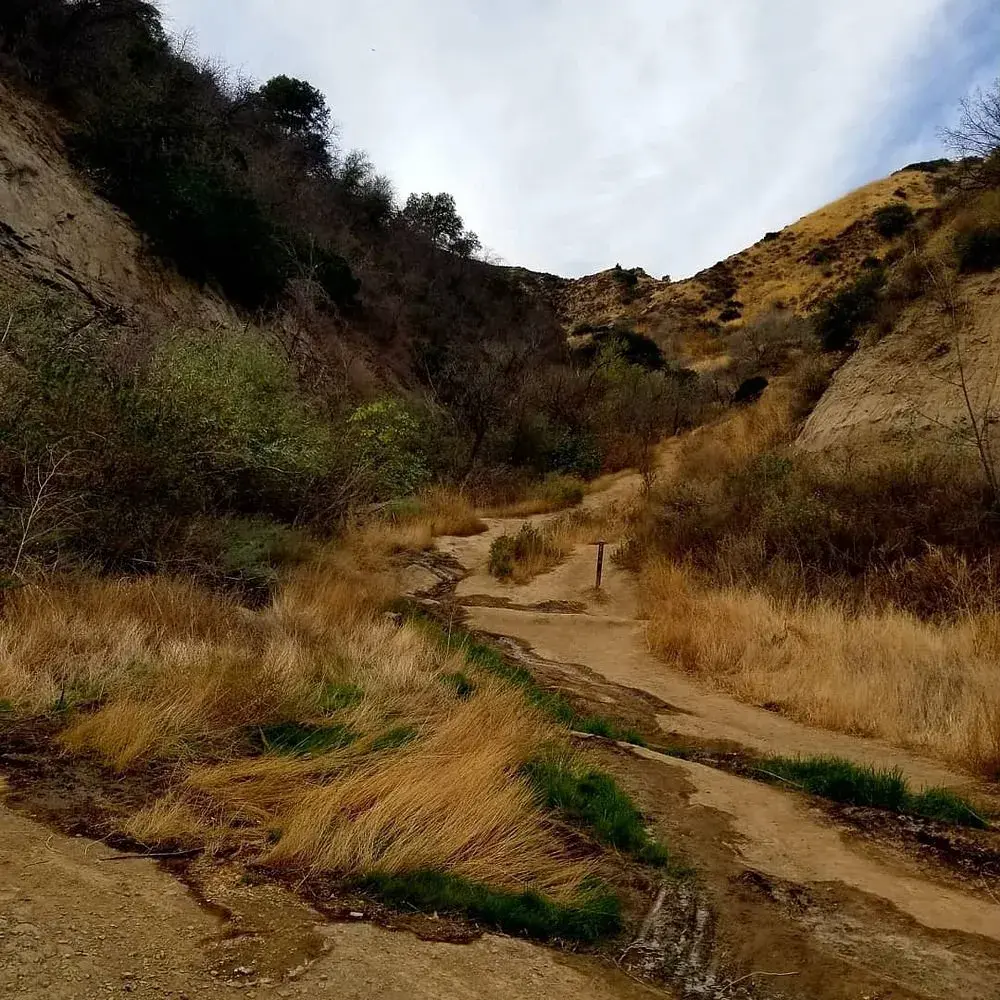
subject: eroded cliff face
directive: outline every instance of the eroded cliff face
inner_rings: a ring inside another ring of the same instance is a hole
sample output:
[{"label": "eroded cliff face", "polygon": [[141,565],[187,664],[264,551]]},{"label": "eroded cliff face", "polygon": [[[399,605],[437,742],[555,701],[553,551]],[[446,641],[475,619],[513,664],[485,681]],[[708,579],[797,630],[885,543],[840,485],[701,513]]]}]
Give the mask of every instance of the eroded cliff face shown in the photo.
[{"label": "eroded cliff face", "polygon": [[122,308],[142,319],[163,323],[225,321],[231,312],[222,300],[189,284],[145,252],[142,239],[129,220],[93,191],[88,182],[68,162],[52,114],[0,83],[0,271],[81,295],[102,306]]},{"label": "eroded cliff face", "polygon": [[969,409],[979,423],[988,422],[993,437],[1000,396],[1000,273],[963,278],[954,285],[954,305],[931,293],[918,300],[901,315],[891,333],[875,343],[863,344],[844,364],[806,422],[797,444],[802,450],[857,449],[861,451],[879,442],[902,448],[947,447],[974,449]]}]

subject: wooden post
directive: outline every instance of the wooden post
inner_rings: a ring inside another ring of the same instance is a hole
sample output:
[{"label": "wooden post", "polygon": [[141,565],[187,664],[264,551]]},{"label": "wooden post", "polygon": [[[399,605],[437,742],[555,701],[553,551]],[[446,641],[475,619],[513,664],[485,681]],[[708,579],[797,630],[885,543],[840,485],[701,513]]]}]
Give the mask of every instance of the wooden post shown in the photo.
[{"label": "wooden post", "polygon": [[600,590],[602,583],[605,545],[606,543],[603,539],[597,542],[598,548],[596,575],[596,589]]}]

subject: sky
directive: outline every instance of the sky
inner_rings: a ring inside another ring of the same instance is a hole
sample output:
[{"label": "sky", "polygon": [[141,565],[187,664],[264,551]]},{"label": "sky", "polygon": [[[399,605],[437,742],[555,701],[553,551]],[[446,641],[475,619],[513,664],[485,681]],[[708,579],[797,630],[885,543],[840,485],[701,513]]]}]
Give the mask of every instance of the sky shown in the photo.
[{"label": "sky", "polygon": [[451,192],[468,226],[505,262],[575,277],[613,266],[640,266],[655,276],[689,276],[849,191],[915,160],[943,155],[935,130],[953,120],[960,97],[1000,76],[1000,5],[991,0],[499,0],[160,0],[168,27],[178,34],[189,31],[199,54],[223,61],[232,71],[262,80],[281,73],[306,79],[327,95],[344,149],[363,148],[403,199],[412,191]]}]

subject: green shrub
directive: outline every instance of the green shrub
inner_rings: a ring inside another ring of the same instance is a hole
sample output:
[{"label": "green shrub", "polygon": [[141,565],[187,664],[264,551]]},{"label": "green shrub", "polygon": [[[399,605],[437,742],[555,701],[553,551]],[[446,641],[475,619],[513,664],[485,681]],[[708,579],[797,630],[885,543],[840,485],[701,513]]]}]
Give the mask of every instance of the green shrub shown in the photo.
[{"label": "green shrub", "polygon": [[267,482],[304,481],[324,474],[330,466],[332,448],[330,428],[301,394],[287,361],[259,335],[215,334],[187,334],[162,344],[152,359],[143,390],[143,400],[158,448],[170,448],[185,462],[227,475],[248,474]]},{"label": "green shrub", "polygon": [[428,480],[428,466],[418,422],[398,400],[389,397],[357,407],[348,420],[348,429],[357,463],[368,479],[371,496],[378,501],[402,497],[414,492]]},{"label": "green shrub", "polygon": [[533,761],[525,766],[524,771],[540,802],[548,808],[556,810],[567,819],[587,829],[599,841],[650,865],[665,867],[669,861],[667,849],[648,834],[643,817],[629,797],[608,774],[594,770],[583,770],[564,759],[551,758]]},{"label": "green shrub", "polygon": [[361,888],[392,904],[443,915],[467,917],[508,933],[544,940],[558,939],[588,943],[617,934],[621,927],[620,905],[616,896],[594,885],[569,905],[556,903],[533,891],[517,893],[499,890],[440,871],[421,871],[408,874],[394,875],[374,873],[359,882]]},{"label": "green shrub", "polygon": [[832,297],[823,305],[814,319],[815,330],[825,351],[837,351],[849,348],[854,344],[856,335],[862,327],[874,318],[879,301],[879,293],[886,281],[886,274],[883,268],[865,271],[852,285]]},{"label": "green shrub", "polygon": [[495,539],[490,548],[489,569],[491,574],[502,580],[508,580],[515,576],[519,566],[547,565],[561,558],[563,551],[553,547],[552,539],[543,531],[525,522],[516,535],[502,535]]},{"label": "green shrub", "polygon": [[1000,225],[987,224],[973,227],[956,235],[955,242],[955,249],[961,273],[986,272],[1000,267]]},{"label": "green shrub", "polygon": [[915,214],[909,205],[897,203],[882,207],[875,211],[872,217],[876,231],[885,239],[893,239],[903,234],[914,224]]}]

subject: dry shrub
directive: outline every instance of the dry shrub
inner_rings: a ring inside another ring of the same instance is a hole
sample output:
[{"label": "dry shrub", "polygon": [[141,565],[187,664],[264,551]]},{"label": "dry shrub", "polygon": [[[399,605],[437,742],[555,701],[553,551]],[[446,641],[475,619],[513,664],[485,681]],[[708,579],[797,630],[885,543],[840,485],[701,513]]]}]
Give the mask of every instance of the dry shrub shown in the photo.
[{"label": "dry shrub", "polygon": [[490,572],[496,577],[517,584],[524,584],[559,565],[579,546],[595,544],[599,539],[614,543],[622,538],[637,516],[638,506],[625,503],[612,503],[600,508],[576,510],[548,520],[538,527],[528,523],[523,524],[517,533],[500,535],[492,544],[490,554]]},{"label": "dry shrub", "polygon": [[853,613],[831,601],[792,605],[756,589],[738,587],[710,590],[698,586],[688,571],[662,560],[649,564],[643,574],[641,591],[649,618],[648,635],[652,650],[740,699],[758,704],[772,704],[793,717],[813,725],[886,740],[943,756],[969,768],[994,768],[1000,760],[1000,615],[968,614],[949,624],[928,624],[900,611]]}]

